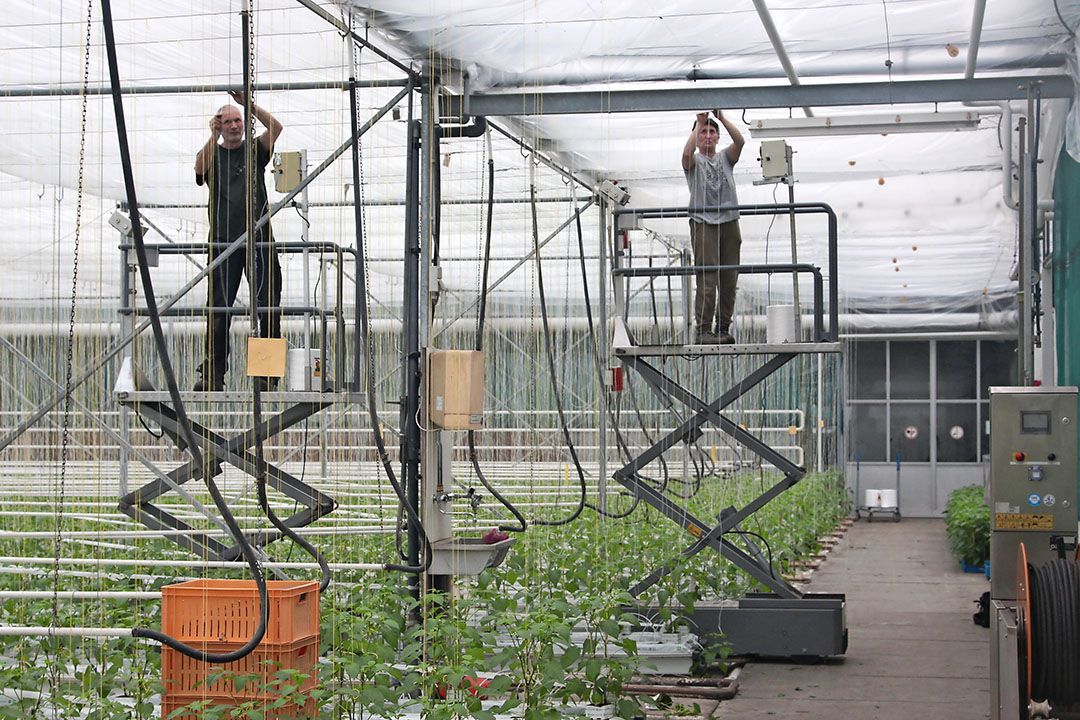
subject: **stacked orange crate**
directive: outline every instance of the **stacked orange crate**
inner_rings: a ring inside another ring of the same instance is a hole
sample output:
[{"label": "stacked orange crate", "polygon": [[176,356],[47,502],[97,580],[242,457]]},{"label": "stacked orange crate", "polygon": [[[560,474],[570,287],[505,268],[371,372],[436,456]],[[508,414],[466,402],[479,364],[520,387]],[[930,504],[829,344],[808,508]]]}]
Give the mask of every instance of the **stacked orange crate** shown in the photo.
[{"label": "stacked orange crate", "polygon": [[[317,682],[316,672],[319,649],[319,600],[318,583],[313,581],[267,581],[269,616],[265,635],[259,646],[249,655],[235,662],[222,665],[198,662],[168,647],[162,647],[162,718],[168,718],[176,710],[191,706],[234,706],[250,703],[263,711],[266,720],[315,717],[315,702],[305,695]],[[207,652],[222,653],[237,649],[253,635],[259,623],[259,597],[254,581],[202,579],[165,586],[162,597],[162,631],[182,641]],[[291,697],[299,702],[280,703],[284,684],[299,685],[299,694]],[[172,720],[194,720],[202,715],[199,710],[176,714]],[[286,676],[283,670],[296,672]]]}]

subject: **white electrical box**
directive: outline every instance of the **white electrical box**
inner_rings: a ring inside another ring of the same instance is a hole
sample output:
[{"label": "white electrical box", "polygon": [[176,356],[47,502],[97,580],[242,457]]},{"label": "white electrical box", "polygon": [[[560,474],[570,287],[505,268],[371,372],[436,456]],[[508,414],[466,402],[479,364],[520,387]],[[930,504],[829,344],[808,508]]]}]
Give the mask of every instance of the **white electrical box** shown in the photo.
[{"label": "white electrical box", "polygon": [[276,153],[273,159],[273,173],[275,180],[275,190],[280,193],[288,193],[295,189],[299,184],[302,178],[301,153],[295,150],[294,152],[286,152]]},{"label": "white electrical box", "polygon": [[628,191],[609,179],[605,179],[597,186],[597,191],[605,197],[611,202],[620,206],[624,206],[630,201],[630,195]]},{"label": "white electrical box", "polygon": [[763,141],[760,146],[759,157],[763,178],[767,180],[772,180],[791,177],[792,173],[792,150],[785,140],[775,140]]}]

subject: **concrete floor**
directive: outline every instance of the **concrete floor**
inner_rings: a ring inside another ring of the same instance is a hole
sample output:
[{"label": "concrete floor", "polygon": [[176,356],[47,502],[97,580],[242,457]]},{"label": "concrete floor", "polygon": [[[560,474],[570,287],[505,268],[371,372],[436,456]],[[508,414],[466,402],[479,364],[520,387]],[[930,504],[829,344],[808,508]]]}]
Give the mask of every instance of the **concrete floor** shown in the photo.
[{"label": "concrete floor", "polygon": [[843,592],[847,597],[848,651],[844,659],[809,665],[754,661],[743,668],[737,698],[719,704],[712,717],[729,718],[798,718],[808,720],[907,720],[914,718],[984,719],[989,717],[989,631],[972,623],[973,603],[990,585],[982,574],[964,574],[950,554],[943,520],[905,519],[898,523],[885,520],[855,522],[814,573],[805,588],[813,592]]}]

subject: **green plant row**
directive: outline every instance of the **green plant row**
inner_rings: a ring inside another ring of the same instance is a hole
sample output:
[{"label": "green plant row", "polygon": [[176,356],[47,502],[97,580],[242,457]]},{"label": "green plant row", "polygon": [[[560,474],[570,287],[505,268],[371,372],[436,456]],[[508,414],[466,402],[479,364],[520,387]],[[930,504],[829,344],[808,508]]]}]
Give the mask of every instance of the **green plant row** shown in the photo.
[{"label": "green plant row", "polygon": [[[505,563],[473,580],[460,580],[453,603],[437,593],[426,594],[421,607],[409,596],[401,575],[337,573],[331,591],[322,599],[321,656],[314,696],[322,719],[400,716],[403,699],[430,717],[491,717],[504,711],[527,718],[556,718],[572,703],[614,703],[622,718],[639,715],[640,699],[622,696],[620,688],[644,662],[623,630],[640,620],[625,589],[662,563],[672,562],[693,539],[683,529],[642,505],[627,518],[614,521],[589,512],[568,526],[534,526],[517,541]],[[1,683],[13,700],[0,706],[0,718],[86,717],[90,719],[151,718],[161,689],[158,649],[141,641],[2,637]],[[809,476],[743,523],[743,529],[766,537],[777,573],[788,571],[793,561],[817,552],[817,539],[832,530],[848,509],[842,479],[834,473]],[[704,598],[737,596],[753,588],[753,582],[709,550],[676,564],[673,571],[640,601],[661,605],[667,629],[676,629],[681,612]],[[158,627],[159,603],[99,601],[7,601],[0,605],[0,623],[20,625]],[[134,567],[111,572],[76,574],[43,568],[30,575],[0,574],[0,586],[9,589],[68,589],[127,590],[156,589],[177,577],[167,570]],[[741,506],[781,479],[773,474],[704,479],[700,488],[682,488],[684,503],[695,516],[712,523],[725,507]],[[393,536],[318,537],[319,544],[333,561],[379,561],[393,557]],[[304,680],[291,671],[270,669],[262,676],[243,681],[263,683],[289,701]],[[266,702],[217,707],[203,702],[199,717],[264,717]],[[63,543],[65,556],[130,557],[130,550]],[[3,554],[52,554],[53,540],[8,542]],[[139,557],[188,557],[169,542],[149,541],[138,544]],[[494,699],[494,705],[463,689],[481,672],[496,676],[482,693]],[[76,518],[77,500],[64,523],[65,530],[94,526]],[[23,527],[49,529],[49,518],[27,518]],[[570,643],[570,632],[586,632],[584,645]],[[275,556],[284,560],[287,548],[274,545]],[[425,618],[421,625],[408,622],[419,613]],[[207,574],[237,577],[236,571]],[[485,526],[482,511],[473,524]]]}]

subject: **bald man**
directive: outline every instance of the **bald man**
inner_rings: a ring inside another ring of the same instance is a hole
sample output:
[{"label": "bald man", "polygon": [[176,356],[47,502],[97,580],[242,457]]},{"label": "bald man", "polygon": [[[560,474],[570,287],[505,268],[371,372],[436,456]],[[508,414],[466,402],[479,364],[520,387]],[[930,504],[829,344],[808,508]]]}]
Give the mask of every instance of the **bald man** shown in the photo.
[{"label": "bald man", "polygon": [[[221,107],[209,120],[210,137],[196,155],[194,168],[198,185],[207,185],[209,190],[209,260],[213,261],[222,251],[247,231],[247,202],[245,127],[241,108],[228,104]],[[207,304],[211,309],[232,307],[238,291],[241,275],[246,275],[248,283],[255,282],[259,308],[280,307],[282,276],[276,251],[269,246],[256,249],[256,268],[247,268],[247,253],[242,249],[234,252],[209,275]],[[199,368],[200,378],[193,389],[199,391],[222,391],[228,363],[230,314],[210,312],[208,316],[204,361]],[[254,184],[254,217],[256,221],[269,210],[264,175],[276,141],[284,126],[266,110],[253,104],[253,114],[265,129],[256,140],[255,164],[257,175]],[[259,312],[259,334],[263,337],[280,337],[280,311],[264,311]],[[273,242],[271,229],[268,222],[257,234],[256,242]],[[230,92],[234,101],[243,107],[244,93]]]}]

